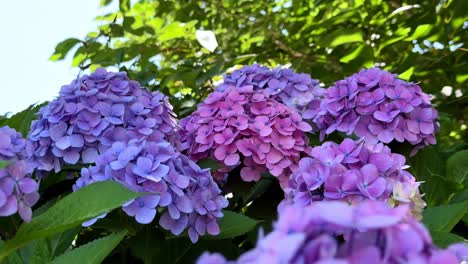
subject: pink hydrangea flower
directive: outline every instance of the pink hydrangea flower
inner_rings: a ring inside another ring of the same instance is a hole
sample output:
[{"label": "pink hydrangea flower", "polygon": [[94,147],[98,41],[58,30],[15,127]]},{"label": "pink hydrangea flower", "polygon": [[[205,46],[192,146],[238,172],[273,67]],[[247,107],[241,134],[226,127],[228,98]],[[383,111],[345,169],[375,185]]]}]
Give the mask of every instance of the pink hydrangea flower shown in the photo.
[{"label": "pink hydrangea flower", "polygon": [[312,130],[311,126],[302,120],[301,115],[263,93],[255,92],[253,88],[249,86],[239,90],[234,87],[226,87],[221,91],[215,91],[209,95],[207,99],[199,105],[197,111],[181,121],[181,134],[182,148],[192,159],[197,160],[204,158],[211,158],[216,160],[224,167],[219,170],[218,176],[221,176],[230,169],[242,164],[241,176],[244,181],[258,181],[263,173],[267,172],[279,178],[284,186],[287,182],[287,178],[296,167],[302,153],[307,149],[308,139],[305,133]]}]

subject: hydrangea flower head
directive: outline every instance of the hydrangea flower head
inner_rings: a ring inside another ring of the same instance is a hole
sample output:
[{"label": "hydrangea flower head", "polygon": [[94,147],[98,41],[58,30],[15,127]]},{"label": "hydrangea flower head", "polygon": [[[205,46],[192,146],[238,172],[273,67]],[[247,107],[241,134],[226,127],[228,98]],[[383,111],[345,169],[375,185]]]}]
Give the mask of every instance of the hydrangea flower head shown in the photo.
[{"label": "hydrangea flower head", "polygon": [[422,210],[426,206],[418,189],[419,184],[411,174],[404,169],[410,167],[405,164],[406,160],[403,155],[392,153],[390,149],[381,143],[373,145],[361,140],[355,141],[346,138],[339,144],[332,142],[326,142],[319,146],[313,148],[309,157],[305,157],[300,160],[298,169],[293,174],[285,191],[286,197],[281,206],[285,203],[292,203],[302,206],[308,206],[312,201],[329,200],[342,200],[351,203],[359,202],[365,199],[386,201],[393,205],[402,204],[409,204],[415,215],[420,219]]},{"label": "hydrangea flower head", "polygon": [[320,111],[314,120],[321,130],[321,138],[335,131],[344,132],[348,134],[355,134],[360,137],[364,137],[366,141],[373,144],[378,142],[389,143],[395,140],[399,142],[407,141],[415,146],[414,153],[419,149],[427,145],[436,143],[435,134],[440,128],[436,121],[438,114],[431,104],[430,98],[417,84],[400,80],[394,74],[375,68],[362,70],[358,73],[337,82],[325,91],[324,99],[321,103]]},{"label": "hydrangea flower head", "polygon": [[323,94],[324,89],[320,88],[318,80],[312,79],[310,75],[305,73],[295,73],[292,69],[279,67],[272,69],[258,64],[254,64],[249,66],[245,66],[226,75],[223,83],[218,86],[215,90],[221,92],[225,90],[234,88],[241,90],[247,87],[251,87],[255,91],[261,92],[295,110],[306,120],[312,120],[318,112],[320,104],[320,100]]},{"label": "hydrangea flower head", "polygon": [[52,170],[59,171],[63,164],[92,163],[98,155],[110,147],[114,141],[136,139],[165,139],[171,142],[175,142],[176,128],[175,115],[172,111],[172,107],[165,96],[158,92],[150,92],[140,86],[138,82],[129,79],[124,72],[113,73],[101,68],[90,75],[85,75],[62,87],[58,98],[39,110],[39,119],[33,122],[28,136],[34,149],[33,158],[38,163],[38,169],[48,171]]},{"label": "hydrangea flower head", "polygon": [[262,173],[268,172],[279,178],[281,183],[287,183],[287,178],[296,167],[302,152],[307,149],[308,139],[305,133],[312,130],[311,126],[304,122],[299,114],[286,106],[262,93],[254,92],[252,85],[247,85],[240,88],[226,87],[221,91],[215,91],[208,96],[206,100],[199,105],[197,110],[189,116],[181,120],[181,134],[182,148],[193,160],[199,160],[208,157],[217,161],[223,166],[218,172],[225,172],[234,167],[243,164],[240,175],[244,181],[258,181]]},{"label": "hydrangea flower head", "polygon": [[0,160],[9,164],[4,168],[0,169],[0,216],[9,216],[18,212],[22,219],[27,222],[31,221],[32,212],[31,207],[38,201],[39,197],[38,189],[39,185],[31,176],[34,169],[34,165],[27,161],[28,155],[26,140],[22,138],[21,134],[6,126],[0,128]]},{"label": "hydrangea flower head", "polygon": [[[133,200],[124,205],[123,209],[128,215],[133,217],[141,224],[152,223],[156,216],[158,208],[167,208],[158,221],[161,226],[176,235],[180,234],[187,228],[190,239],[194,242],[198,241],[198,237],[207,233],[216,236],[220,231],[216,220],[223,216],[221,209],[226,207],[228,202],[221,194],[220,190],[214,181],[208,170],[203,170],[186,156],[176,151],[170,143],[162,139],[151,141],[134,139],[127,142],[116,142],[96,160],[96,166],[82,169],[81,176],[73,187],[74,191],[94,182],[108,180],[117,181],[133,191],[138,192],[145,192],[149,194]],[[98,219],[94,219],[85,225],[92,224]]]},{"label": "hydrangea flower head", "polygon": [[426,264],[439,263],[455,264],[467,259],[468,245],[454,244],[445,250],[439,249],[433,244],[429,233],[422,223],[408,216],[409,207],[405,206],[394,208],[388,207],[386,203],[378,201],[368,201],[352,206],[344,202],[334,201],[322,201],[311,204],[306,207],[288,206],[282,210],[272,232],[264,237],[260,236],[255,248],[241,255],[239,259],[234,261],[227,261],[222,255],[205,253],[198,259],[197,264],[218,264],[235,263],[240,264],[261,263],[289,263],[293,264],[306,263],[374,264],[372,263],[422,263]]}]

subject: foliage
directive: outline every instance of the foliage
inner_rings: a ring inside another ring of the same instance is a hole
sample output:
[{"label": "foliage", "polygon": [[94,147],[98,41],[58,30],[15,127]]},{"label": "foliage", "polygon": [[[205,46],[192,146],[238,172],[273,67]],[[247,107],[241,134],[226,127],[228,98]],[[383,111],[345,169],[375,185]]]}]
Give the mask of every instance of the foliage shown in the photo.
[{"label": "foliage", "polygon": [[[224,74],[243,64],[259,63],[269,66],[286,65],[299,72],[309,73],[326,87],[364,68],[375,66],[400,74],[399,78],[419,83],[425,92],[434,96],[432,101],[439,112],[440,131],[437,136],[437,145],[428,147],[409,158],[410,146],[398,143],[389,145],[392,151],[406,156],[412,174],[416,176],[428,205],[423,214],[423,222],[430,230],[435,243],[443,248],[454,242],[466,241],[468,218],[468,99],[468,51],[466,46],[468,42],[468,2],[453,0],[431,1],[373,0],[313,1],[299,0],[255,1],[245,0],[201,1],[118,0],[118,10],[98,17],[99,27],[82,38],[69,38],[58,44],[50,58],[53,62],[72,57],[72,66],[82,73],[102,66],[128,72],[129,77],[152,90],[158,90],[167,95],[179,118],[189,115],[204,98],[213,90]],[[114,182],[94,183],[69,195],[82,167],[65,165],[61,173],[51,173],[40,181],[41,198],[35,207],[31,223],[22,223],[18,216],[0,217],[0,259],[7,263],[70,263],[69,259],[81,260],[90,255],[96,258],[88,263],[98,263],[105,258],[106,263],[136,262],[191,263],[204,251],[217,251],[232,259],[255,246],[260,228],[268,232],[277,216],[276,207],[284,195],[276,179],[265,173],[257,183],[244,182],[232,176],[221,188],[230,203],[220,223],[220,236],[201,238],[197,244],[191,244],[186,233],[177,237],[154,225],[145,226],[138,224],[119,210],[111,211],[138,196]],[[0,117],[0,126],[9,126],[26,136],[39,108],[44,105],[32,105],[25,110],[10,117]],[[194,34],[197,29],[213,30],[219,45],[213,53],[202,47]],[[104,214],[109,214],[90,228],[77,227],[83,222]],[[197,162],[203,168],[218,170],[219,164],[208,158]],[[343,134],[335,134],[326,139],[341,143]],[[318,135],[310,135],[310,146],[318,143]],[[110,5],[114,0],[101,0],[101,6]],[[8,162],[0,160],[0,170],[8,166]],[[240,174],[238,168],[230,174]],[[162,208],[158,215],[165,214]]]}]

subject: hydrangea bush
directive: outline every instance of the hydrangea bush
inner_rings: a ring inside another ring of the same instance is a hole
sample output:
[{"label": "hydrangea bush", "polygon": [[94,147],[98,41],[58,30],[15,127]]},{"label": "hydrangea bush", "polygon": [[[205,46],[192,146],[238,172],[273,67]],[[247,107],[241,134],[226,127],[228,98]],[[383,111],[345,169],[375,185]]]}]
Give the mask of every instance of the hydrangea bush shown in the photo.
[{"label": "hydrangea bush", "polygon": [[[376,68],[361,71],[324,89],[310,75],[279,67],[273,69],[255,64],[232,71],[187,117],[179,122],[167,97],[158,91],[148,90],[122,72],[114,73],[101,68],[62,87],[58,97],[40,109],[26,139],[9,127],[0,127],[0,216],[13,224],[1,224],[0,234],[7,242],[0,245],[0,261],[17,256],[44,258],[44,263],[59,257],[64,264],[74,259],[99,263],[108,254],[106,261],[153,262],[202,263],[457,263],[468,260],[468,247],[460,236],[460,221],[468,207],[464,194],[453,195],[438,207],[427,207],[421,189],[423,176],[409,172],[409,161],[393,147],[392,141],[411,143],[414,154],[424,146],[435,144],[435,136],[439,129],[436,112],[428,97],[417,84],[400,80],[390,73]],[[39,243],[28,243],[37,239],[55,245],[54,252],[42,253]],[[27,123],[28,112],[6,120],[18,128],[18,123]],[[29,224],[17,228],[20,222],[16,212]],[[219,250],[228,255],[228,261],[222,254],[203,252]],[[433,241],[421,219],[426,223],[434,237]],[[264,237],[262,229],[273,230]],[[439,182],[449,181],[437,174]],[[81,229],[68,229],[81,224]],[[103,239],[91,240],[107,234]]]}]

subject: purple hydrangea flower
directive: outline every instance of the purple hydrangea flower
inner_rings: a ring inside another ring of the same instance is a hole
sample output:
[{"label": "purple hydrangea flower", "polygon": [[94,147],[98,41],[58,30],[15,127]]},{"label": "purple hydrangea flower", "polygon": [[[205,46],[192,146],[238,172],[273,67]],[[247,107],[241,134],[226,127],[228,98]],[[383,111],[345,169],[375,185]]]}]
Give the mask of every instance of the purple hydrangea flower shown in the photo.
[{"label": "purple hydrangea flower", "polygon": [[126,141],[132,139],[164,139],[176,144],[176,119],[167,97],[158,92],[151,93],[146,89],[142,89],[138,82],[129,79],[125,72],[112,73],[100,68],[90,75],[85,75],[62,87],[58,98],[39,110],[39,119],[32,123],[31,130],[28,137],[34,150],[32,158],[37,164],[39,170],[49,171],[53,169],[59,172],[63,164],[93,163],[97,156],[106,150],[116,141]]},{"label": "purple hydrangea flower", "polygon": [[249,66],[245,66],[226,75],[223,83],[216,88],[216,91],[222,92],[228,89],[237,89],[240,91],[247,88],[256,91],[261,92],[291,108],[299,112],[304,120],[312,120],[318,112],[320,104],[320,100],[324,94],[324,89],[320,88],[318,80],[312,79],[310,75],[305,73],[295,73],[292,69],[277,67],[273,69],[258,64],[254,64]]},{"label": "purple hydrangea flower", "polygon": [[353,133],[371,143],[383,142],[389,143],[395,140],[399,142],[407,141],[415,146],[413,153],[427,145],[436,143],[435,133],[439,131],[439,126],[436,121],[438,114],[431,104],[430,97],[416,84],[397,79],[396,75],[377,68],[371,68],[360,72],[337,82],[325,91],[324,99],[321,103],[319,113],[315,116],[314,121],[321,131],[321,138],[335,131],[345,132],[349,135]]},{"label": "purple hydrangea flower", "polygon": [[291,110],[286,106],[262,93],[256,92],[251,85],[238,89],[226,85],[221,91],[215,91],[209,95],[205,101],[199,105],[197,110],[189,116],[181,120],[181,127],[180,136],[182,143],[181,149],[194,160],[198,160],[209,157],[217,161],[223,166],[216,176],[223,178],[223,174],[232,168],[242,164],[240,175],[244,181],[258,181],[263,173],[267,171],[278,178],[284,187],[287,183],[287,180],[291,172],[295,170],[301,154],[308,148],[308,138],[305,132],[312,131],[311,126],[304,122],[299,114]]},{"label": "purple hydrangea flower", "polygon": [[21,134],[8,127],[0,127],[0,160],[9,163],[6,167],[0,170],[0,216],[9,216],[18,212],[22,219],[27,222],[31,221],[32,212],[31,207],[38,201],[39,197],[38,190],[39,186],[37,181],[33,179],[31,175],[34,169],[34,164],[27,162],[29,154],[27,147],[26,140],[22,138]]},{"label": "purple hydrangea flower", "polygon": [[422,263],[426,264],[441,263],[454,264],[468,260],[468,246],[464,244],[455,244],[444,250],[438,248],[432,243],[430,235],[424,225],[408,215],[408,206],[392,208],[380,201],[367,201],[357,205],[350,205],[344,202],[334,201],[320,201],[306,207],[288,206],[282,210],[272,232],[266,236],[261,235],[255,248],[244,253],[236,261],[228,261],[221,255],[217,253],[211,254],[206,252],[197,260],[197,264],[217,264],[236,263],[240,264],[259,263],[289,263],[293,264],[308,263],[371,264],[378,263]]},{"label": "purple hydrangea flower", "polygon": [[418,189],[419,184],[411,174],[404,169],[410,167],[405,164],[405,157],[399,154],[392,153],[390,149],[381,143],[373,145],[361,140],[357,141],[346,139],[339,144],[332,142],[325,142],[320,146],[314,147],[310,153],[310,157],[305,157],[300,160],[298,169],[294,172],[285,191],[285,199],[279,207],[292,203],[302,206],[308,205],[314,201],[327,200],[343,200],[349,203],[359,202],[365,199],[386,201],[393,205],[404,204],[409,204],[416,217],[420,219],[422,210],[426,206]]},{"label": "purple hydrangea flower", "polygon": [[[186,156],[177,152],[171,144],[163,139],[149,141],[134,139],[127,142],[116,142],[106,151],[97,157],[95,166],[82,169],[81,176],[73,187],[74,191],[85,186],[97,181],[112,180],[119,182],[131,190],[137,192],[145,192],[149,194],[128,202],[123,206],[123,210],[130,216],[135,217],[136,221],[142,224],[152,223],[158,212],[157,208],[167,208],[158,221],[160,225],[177,236],[187,229],[191,241],[196,242],[200,236],[205,234],[216,235],[220,232],[217,219],[223,216],[221,210],[227,206],[228,202],[221,194],[220,190],[207,169],[202,169]],[[94,219],[85,225],[92,224],[98,219]]]}]

